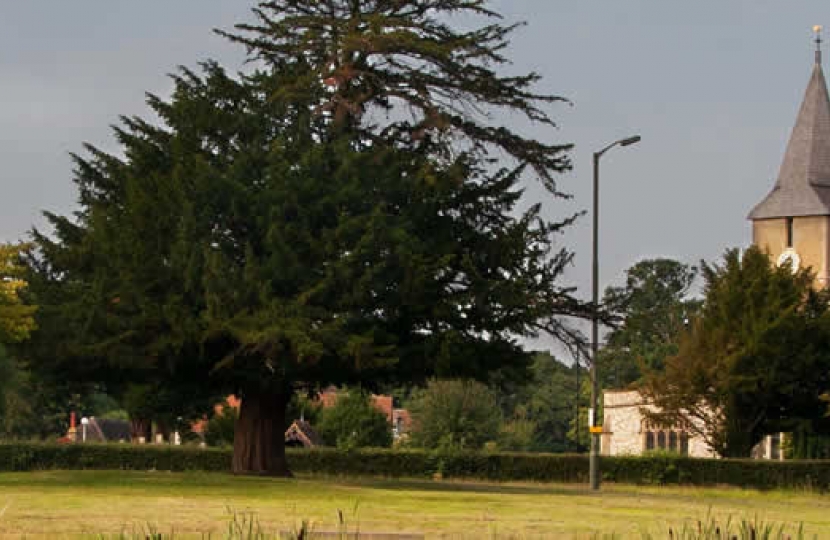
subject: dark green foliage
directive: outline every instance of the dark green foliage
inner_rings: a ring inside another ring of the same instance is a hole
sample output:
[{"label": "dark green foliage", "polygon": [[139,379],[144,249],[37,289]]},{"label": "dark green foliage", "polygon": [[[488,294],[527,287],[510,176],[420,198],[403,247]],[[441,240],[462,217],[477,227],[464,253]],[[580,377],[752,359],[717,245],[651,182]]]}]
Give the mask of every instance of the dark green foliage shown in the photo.
[{"label": "dark green foliage", "polygon": [[235,429],[239,414],[238,410],[225,403],[222,407],[221,412],[214,412],[213,416],[209,419],[205,427],[204,440],[209,446],[218,447],[233,447]]},{"label": "dark green foliage", "polygon": [[412,415],[413,423],[411,441],[413,445],[424,448],[453,450],[468,449],[478,450],[483,448],[486,442],[497,442],[502,425],[502,413],[498,406],[498,399],[495,393],[482,383],[469,380],[441,380],[433,379],[428,382],[426,388],[415,392],[407,406]]},{"label": "dark green foliage", "polygon": [[[81,209],[72,217],[49,215],[55,236],[36,235],[30,262],[32,294],[43,304],[38,341],[28,354],[42,373],[60,374],[72,382],[96,381],[119,399],[139,385],[146,401],[130,399],[133,414],[164,422],[204,410],[215,396],[234,393],[244,400],[236,433],[236,471],[286,474],[280,441],[270,436],[285,421],[285,405],[295,390],[311,391],[333,384],[373,385],[422,382],[433,375],[485,379],[496,370],[508,378],[520,376],[530,360],[519,339],[544,331],[573,346],[581,337],[565,321],[589,312],[560,281],[572,254],[555,246],[554,239],[573,219],[545,222],[538,204],[521,213],[521,181],[531,172],[554,192],[554,176],[569,168],[565,145],[545,144],[494,124],[486,114],[498,109],[550,127],[553,123],[543,107],[561,99],[533,91],[537,75],[502,77],[491,68],[508,60],[501,55],[511,31],[479,2],[283,1],[262,3],[256,11],[261,25],[239,27],[257,69],[234,77],[213,62],[202,64],[202,73],[181,69],[171,98],[147,97],[159,126],[131,116],[115,129],[120,151],[111,156],[91,146],[75,162]],[[482,15],[489,24],[458,32],[443,22],[448,14]]]},{"label": "dark green foliage", "polygon": [[391,421],[384,414],[373,406],[370,394],[357,390],[351,390],[348,392],[339,394],[337,400],[333,406],[322,410],[318,422],[314,426],[322,437],[327,445],[345,449],[369,447],[383,448],[391,446],[392,442]]},{"label": "dark green foliage", "polygon": [[36,412],[30,398],[32,388],[29,373],[22,369],[18,362],[10,355],[4,346],[0,343],[0,438],[28,438],[38,433],[36,424],[38,421]]},{"label": "dark green foliage", "polygon": [[[588,457],[583,455],[461,452],[435,452],[419,450],[368,449],[345,451],[331,449],[289,450],[287,454],[291,469],[298,473],[343,476],[381,476],[401,478],[431,478],[436,477],[510,482],[521,481],[587,483]],[[673,484],[706,486],[729,485],[747,489],[812,489],[822,491],[830,490],[830,461],[785,461],[697,459],[667,456],[650,457],[602,457],[602,470],[605,481],[630,484],[667,485]],[[29,443],[0,443],[0,472],[10,471],[99,469],[104,470],[137,470],[230,472],[231,450],[145,445],[48,445]]]},{"label": "dark green foliage", "polygon": [[[509,157],[522,167],[530,166],[551,191],[555,191],[555,175],[571,165],[564,153],[570,145],[551,145],[524,137],[504,125],[494,126],[489,113],[502,111],[520,115],[532,123],[555,126],[544,106],[565,99],[537,92],[534,88],[541,78],[537,73],[503,77],[495,68],[511,63],[504,53],[513,30],[522,25],[502,25],[499,14],[485,6],[485,0],[445,0],[427,3],[416,0],[381,2],[370,0],[274,0],[261,2],[254,11],[258,23],[237,25],[238,34],[219,32],[248,48],[251,58],[276,67],[301,63],[308,71],[297,72],[273,91],[274,97],[291,101],[307,94],[310,87],[325,87],[315,110],[330,117],[335,129],[349,129],[359,137],[379,140],[447,160],[457,148],[469,152],[476,162]],[[450,16],[468,15],[472,29],[464,31],[449,25]]]},{"label": "dark green foliage", "polygon": [[830,436],[826,433],[818,433],[808,424],[798,427],[785,435],[782,441],[782,449],[786,459],[830,459]]},{"label": "dark green foliage", "polygon": [[[579,401],[582,416],[579,429],[580,443],[587,443],[587,420],[585,416],[589,401],[590,389],[587,370],[582,366],[578,377],[576,367],[564,364],[545,351],[534,354],[527,376],[524,380],[502,383],[495,389],[505,420],[499,440],[499,448],[509,450],[548,452],[576,451],[576,402]],[[581,388],[577,392],[577,380]]]},{"label": "dark green foliage", "polygon": [[297,392],[293,396],[287,407],[286,416],[286,422],[289,426],[293,421],[302,419],[314,426],[318,423],[323,409],[320,402],[310,399],[306,393]]},{"label": "dark green foliage", "polygon": [[7,351],[4,346],[0,343],[0,419],[5,419],[7,415],[7,400],[11,393],[18,391],[18,369],[13,359],[9,356]]},{"label": "dark green foliage", "polygon": [[120,403],[111,396],[101,391],[93,393],[86,397],[84,410],[82,411],[85,416],[94,416],[98,418],[127,419],[123,417],[125,412],[122,403]]},{"label": "dark green foliage", "polygon": [[230,470],[231,455],[229,451],[188,447],[118,444],[59,444],[8,443],[0,445],[0,471],[20,471],[62,469],[66,470],[85,469],[116,470],[205,471],[226,472]]},{"label": "dark green foliage", "polygon": [[512,451],[530,451],[534,449],[536,436],[538,432],[538,426],[536,422],[529,419],[522,408],[514,412],[514,416],[509,420],[503,423],[498,437],[498,441],[497,445],[499,450]]},{"label": "dark green foliage", "polygon": [[678,337],[700,308],[700,301],[689,299],[690,290],[698,274],[697,268],[669,259],[642,260],[627,270],[625,286],[606,288],[602,304],[620,323],[607,335],[606,346],[601,350],[599,369],[605,388],[622,388],[641,379],[643,375],[642,368],[649,370],[662,370],[665,359],[676,354]]},{"label": "dark green foliage", "polygon": [[678,354],[666,362],[665,372],[650,374],[645,393],[663,413],[651,415],[653,421],[678,426],[700,436],[720,455],[726,457],[748,457],[752,448],[766,434],[789,431],[808,424],[824,429],[826,404],[820,396],[830,387],[830,316],[827,293],[813,290],[813,275],[806,269],[793,273],[789,266],[777,267],[755,246],[741,253],[737,250],[728,251],[721,266],[703,266],[705,300],[699,316],[692,319],[689,331],[680,336]]}]

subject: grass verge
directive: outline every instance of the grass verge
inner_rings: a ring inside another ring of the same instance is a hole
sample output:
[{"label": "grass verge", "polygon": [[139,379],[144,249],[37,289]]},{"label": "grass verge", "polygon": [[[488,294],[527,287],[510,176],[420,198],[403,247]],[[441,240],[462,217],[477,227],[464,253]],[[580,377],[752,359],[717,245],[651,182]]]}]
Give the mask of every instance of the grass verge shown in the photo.
[{"label": "grass verge", "polygon": [[701,523],[759,523],[776,527],[787,524],[794,539],[799,524],[803,524],[804,538],[830,538],[830,496],[794,491],[749,491],[732,488],[644,487],[606,484],[598,495],[581,486],[550,484],[496,484],[479,482],[372,479],[337,479],[306,477],[289,480],[232,476],[213,473],[190,473],[98,471],[46,472],[0,474],[0,536],[66,538],[107,536],[119,539],[127,531],[153,531],[181,538],[224,537],[234,513],[254,517],[264,536],[299,530],[304,526],[314,531],[339,531],[344,523],[368,537],[368,533],[398,533],[421,534],[428,538],[645,538],[668,538],[668,530],[692,532]]}]

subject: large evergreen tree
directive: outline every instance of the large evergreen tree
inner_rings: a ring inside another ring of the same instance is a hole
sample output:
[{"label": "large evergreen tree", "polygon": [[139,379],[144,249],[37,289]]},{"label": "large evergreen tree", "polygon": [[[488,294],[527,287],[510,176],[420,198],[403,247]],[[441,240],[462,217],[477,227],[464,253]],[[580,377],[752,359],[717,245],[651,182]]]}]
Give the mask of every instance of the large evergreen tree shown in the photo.
[{"label": "large evergreen tree", "polygon": [[520,373],[530,360],[516,339],[545,331],[566,342],[579,338],[562,318],[589,312],[559,281],[572,255],[554,248],[554,238],[571,219],[549,224],[539,217],[539,205],[519,214],[520,181],[528,169],[553,190],[555,174],[567,168],[566,146],[550,146],[523,137],[487,119],[488,107],[505,108],[547,125],[552,123],[540,106],[559,99],[531,92],[536,75],[501,78],[486,65],[500,63],[510,28],[495,23],[464,34],[439,21],[457,10],[495,17],[481,2],[317,1],[263,3],[257,11],[263,26],[240,26],[257,70],[236,78],[210,62],[202,75],[183,69],[170,101],[151,96],[149,104],[164,123],[160,128],[130,117],[117,132],[124,158],[112,157],[90,147],[91,159],[78,159],[82,210],[74,220],[56,217],[57,241],[39,237],[41,259],[36,261],[64,296],[55,312],[85,331],[70,353],[115,379],[173,388],[177,395],[204,395],[217,388],[243,398],[234,444],[234,472],[287,474],[283,436],[287,403],[295,390],[345,383],[419,382],[433,376],[486,378],[494,371]]},{"label": "large evergreen tree", "polygon": [[[315,111],[327,116],[335,128],[428,154],[434,158],[452,161],[460,152],[472,155],[475,163],[511,156],[518,167],[531,167],[550,190],[556,192],[556,174],[571,166],[566,153],[571,145],[552,145],[531,139],[493,120],[493,113],[511,114],[542,125],[555,125],[544,105],[565,100],[534,89],[541,77],[535,73],[513,76],[501,75],[497,70],[510,63],[505,53],[511,35],[521,24],[503,24],[501,15],[488,7],[488,0],[276,0],[260,2],[254,10],[257,23],[236,25],[237,32],[218,31],[222,35],[247,46],[252,60],[277,68],[285,64],[305,66],[272,91],[275,98],[293,100],[298,96],[306,96],[310,87],[326,88],[315,104]],[[452,17],[469,16],[471,29],[461,31],[450,24]]]},{"label": "large evergreen tree", "polygon": [[[541,223],[536,205],[518,221],[509,217],[519,197],[515,187],[522,174],[529,169],[555,194],[555,175],[569,167],[565,146],[544,144],[493,122],[491,114],[508,112],[542,124],[554,125],[543,105],[562,99],[535,91],[538,75],[502,76],[496,70],[508,61],[503,53],[515,25],[504,25],[484,1],[278,0],[258,4],[255,24],[238,25],[235,33],[219,32],[247,46],[252,60],[287,75],[268,93],[272,100],[291,101],[315,95],[311,111],[324,122],[328,132],[375,156],[394,151],[406,151],[409,168],[387,166],[388,178],[374,166],[373,182],[386,186],[389,202],[378,200],[361,227],[373,232],[360,246],[375,246],[374,252],[356,258],[351,252],[337,267],[356,262],[371,268],[373,260],[386,262],[368,278],[353,279],[367,272],[354,264],[337,286],[367,284],[356,304],[371,326],[383,328],[384,334],[365,335],[362,344],[393,346],[398,375],[417,380],[435,371],[473,370],[480,376],[519,352],[511,336],[532,333],[543,327],[563,340],[572,340],[575,334],[556,317],[563,314],[581,314],[581,307],[564,291],[552,285],[570,257],[566,252],[551,253],[551,236],[568,223]],[[448,25],[447,17],[457,15],[483,16],[488,22],[465,32]],[[400,235],[406,222],[413,227],[409,236]],[[367,318],[365,307],[383,305]],[[408,256],[400,261],[388,256],[403,251]],[[391,250],[390,242],[407,246]],[[376,189],[376,197],[383,198],[384,190]],[[397,237],[383,238],[397,229]]]},{"label": "large evergreen tree", "polygon": [[703,438],[712,449],[723,457],[749,458],[752,447],[767,434],[790,430],[809,424],[823,424],[825,409],[821,396],[830,386],[830,317],[826,292],[813,289],[814,277],[809,270],[802,269],[794,273],[788,265],[777,268],[758,247],[751,247],[742,253],[737,250],[727,251],[722,266],[703,266],[705,283],[704,302],[699,316],[692,318],[689,330],[680,336],[678,354],[667,360],[664,372],[651,372],[643,391],[658,409],[649,416],[654,421],[681,428]]}]

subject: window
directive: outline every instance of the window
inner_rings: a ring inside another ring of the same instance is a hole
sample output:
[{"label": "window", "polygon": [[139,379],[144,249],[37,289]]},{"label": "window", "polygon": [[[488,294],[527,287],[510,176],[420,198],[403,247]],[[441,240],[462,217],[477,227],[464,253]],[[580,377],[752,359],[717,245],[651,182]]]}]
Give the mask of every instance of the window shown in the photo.
[{"label": "window", "polygon": [[646,451],[650,451],[654,449],[655,445],[655,441],[654,432],[650,431],[649,430],[646,434]]},{"label": "window", "polygon": [[657,445],[659,449],[664,450],[666,449],[666,434],[664,431],[660,431],[659,433],[658,431],[657,441]]},{"label": "window", "polygon": [[674,452],[679,451],[678,444],[678,436],[677,432],[673,431],[672,430],[669,434],[669,449]]},{"label": "window", "polygon": [[793,218],[789,217],[791,218],[786,218],[787,245],[788,249],[793,247]]},{"label": "window", "polygon": [[684,456],[688,456],[689,452],[689,436],[685,432],[680,434],[680,454]]}]

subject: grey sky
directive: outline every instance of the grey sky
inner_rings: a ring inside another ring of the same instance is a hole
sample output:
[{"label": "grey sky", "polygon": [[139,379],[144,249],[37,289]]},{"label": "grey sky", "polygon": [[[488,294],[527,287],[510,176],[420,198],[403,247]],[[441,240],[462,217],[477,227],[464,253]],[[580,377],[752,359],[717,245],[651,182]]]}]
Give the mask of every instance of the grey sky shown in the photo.
[{"label": "grey sky", "polygon": [[[511,20],[528,20],[529,26],[517,32],[512,49],[516,73],[534,69],[545,77],[542,88],[573,100],[573,106],[559,105],[552,110],[561,128],[536,132],[538,137],[577,144],[572,156],[576,170],[562,178],[560,188],[574,195],[574,201],[549,203],[545,210],[554,217],[589,207],[591,192],[591,153],[617,138],[639,133],[644,141],[635,147],[613,150],[602,159],[601,272],[603,285],[619,281],[624,270],[641,257],[668,256],[691,262],[717,259],[726,247],[747,245],[751,235],[745,215],[772,185],[813,64],[811,26],[830,23],[826,0],[699,0],[692,2],[665,0],[497,0],[492,3]],[[32,225],[42,223],[38,213],[44,209],[66,213],[75,203],[68,152],[79,151],[84,140],[112,150],[110,126],[120,114],[145,114],[144,91],[165,95],[171,86],[165,76],[177,66],[212,57],[231,68],[239,67],[243,51],[211,33],[212,27],[227,27],[248,17],[249,0],[145,0],[138,2],[103,0],[0,0],[0,235],[0,242],[20,239]],[[578,254],[568,278],[589,296],[590,220],[586,217],[562,238]],[[531,185],[528,197],[549,200],[545,192]]]}]

